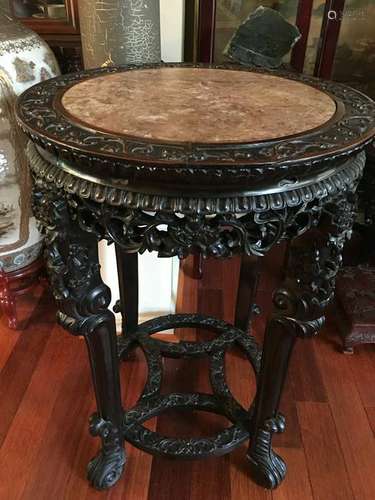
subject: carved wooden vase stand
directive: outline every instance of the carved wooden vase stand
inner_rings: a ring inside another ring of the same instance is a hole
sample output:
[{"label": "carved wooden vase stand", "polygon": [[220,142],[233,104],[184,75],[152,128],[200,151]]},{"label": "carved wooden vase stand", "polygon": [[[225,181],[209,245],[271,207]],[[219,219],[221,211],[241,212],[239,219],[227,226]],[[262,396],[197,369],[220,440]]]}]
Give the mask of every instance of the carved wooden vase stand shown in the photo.
[{"label": "carved wooden vase stand", "polygon": [[[47,267],[58,308],[58,320],[71,334],[84,336],[88,348],[98,409],[89,426],[92,434],[101,438],[102,448],[88,466],[88,477],[93,486],[100,489],[112,486],[120,478],[126,461],[124,440],[150,453],[187,459],[226,454],[248,440],[249,474],[260,484],[270,489],[278,486],[286,475],[286,463],[272,450],[272,435],[285,429],[285,421],[278,408],[291,353],[296,339],[313,337],[324,323],[325,309],[332,297],[343,246],[351,231],[355,206],[355,191],[365,163],[363,150],[374,134],[374,102],[348,87],[298,75],[237,68],[164,65],[160,66],[108,68],[64,76],[33,87],[20,98],[17,110],[19,123],[31,140],[27,152],[34,181],[34,212],[45,231]],[[198,251],[205,256],[224,258],[237,254],[261,257],[282,240],[290,240],[289,264],[284,284],[273,294],[274,312],[268,320],[263,348],[246,332],[221,320],[196,314],[169,315],[138,325],[135,319],[126,317],[130,287],[125,285],[133,253],[155,250],[160,257],[185,256]],[[210,411],[226,416],[233,424],[213,437],[179,439],[163,436],[144,427],[144,422],[170,408]],[[190,358],[209,356],[212,394],[184,393],[161,394],[164,357]],[[245,353],[257,379],[257,396],[249,408],[242,407],[232,394],[225,380],[225,351],[235,343]],[[121,401],[119,363],[134,347],[141,346],[148,364],[148,378],[139,402],[132,408],[124,408]],[[108,308],[112,295],[100,278],[97,241],[104,239],[116,245],[121,287],[120,309],[124,316],[124,332],[116,337],[114,314]],[[155,332],[178,327],[204,328],[218,333],[213,341],[168,343],[153,339]]]}]

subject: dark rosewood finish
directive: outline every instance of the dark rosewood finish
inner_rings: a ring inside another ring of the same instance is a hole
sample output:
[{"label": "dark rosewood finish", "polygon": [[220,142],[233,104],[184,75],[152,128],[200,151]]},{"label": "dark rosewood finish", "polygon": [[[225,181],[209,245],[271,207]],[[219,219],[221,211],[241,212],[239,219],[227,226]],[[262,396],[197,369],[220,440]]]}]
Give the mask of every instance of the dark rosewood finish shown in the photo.
[{"label": "dark rosewood finish", "polygon": [[[314,71],[314,75],[321,78],[330,79],[332,75],[334,61],[341,25],[342,14],[345,6],[345,0],[332,0],[325,3],[325,7],[320,38],[318,51]],[[328,15],[331,11],[333,15]]]},{"label": "dark rosewood finish", "polygon": [[[58,320],[71,334],[84,336],[88,348],[98,411],[91,420],[90,433],[101,438],[102,448],[89,465],[88,476],[92,485],[100,489],[111,487],[121,476],[126,460],[124,440],[150,453],[179,458],[200,458],[225,454],[249,439],[248,457],[251,474],[258,483],[268,488],[276,488],[286,475],[286,464],[272,449],[272,436],[285,430],[285,419],[279,412],[279,405],[291,353],[297,338],[305,339],[316,335],[324,323],[326,307],[332,299],[344,243],[350,237],[355,211],[355,193],[365,162],[364,148],[374,135],[375,107],[371,100],[349,88],[296,75],[282,76],[313,86],[323,93],[328,92],[336,100],[336,114],[315,129],[290,137],[256,142],[223,144],[179,144],[91,131],[60,113],[59,96],[67,86],[91,76],[119,71],[142,71],[135,68],[109,68],[51,80],[27,91],[18,102],[18,117],[20,124],[32,140],[27,149],[34,185],[34,212],[46,235],[48,271],[58,307]],[[235,255],[245,255],[242,265],[242,285],[236,310],[236,326],[212,317],[192,313],[164,316],[138,325],[135,313],[137,298],[135,254],[147,251],[157,251],[159,257],[186,256],[198,253],[204,257],[226,258]],[[274,313],[268,318],[263,349],[259,348],[252,334],[248,332],[257,273],[252,260],[265,256],[275,245],[290,240],[287,268],[283,282],[273,293]],[[224,416],[231,422],[230,426],[212,436],[195,438],[173,438],[158,433],[143,424],[148,420],[170,409],[207,411]],[[161,392],[164,358],[195,358],[208,357],[211,393]],[[225,377],[225,353],[233,346],[239,347],[256,374],[257,390],[254,402],[245,408],[233,397]],[[116,244],[119,265],[121,298],[118,308],[124,315],[124,334],[116,338],[114,314],[108,309],[112,294],[100,277],[97,244],[101,239]],[[148,374],[141,398],[132,408],[123,408],[120,393],[119,362],[138,346],[143,350],[148,367]],[[197,328],[215,333],[213,340],[197,342],[163,342],[154,338],[154,334],[172,328]]]},{"label": "dark rosewood finish", "polygon": [[310,27],[313,4],[313,0],[299,0],[296,19],[296,26],[300,29],[301,37],[293,48],[291,56],[291,66],[299,72],[303,73],[306,52]]},{"label": "dark rosewood finish", "polygon": [[239,281],[239,285],[237,293],[237,297],[235,313],[235,325],[245,332],[249,332],[251,328],[251,321],[253,314],[259,314],[260,310],[255,301],[259,279],[260,258],[246,254],[242,256],[241,261]]},{"label": "dark rosewood finish", "polygon": [[199,0],[198,33],[197,56],[197,61],[203,63],[214,63],[215,36],[216,16],[216,0]]},{"label": "dark rosewood finish", "polygon": [[133,332],[138,326],[138,253],[128,253],[123,250],[120,245],[115,245],[116,256],[118,275],[120,298],[115,307],[115,312],[120,312],[122,316],[122,331],[124,335],[128,332]]}]

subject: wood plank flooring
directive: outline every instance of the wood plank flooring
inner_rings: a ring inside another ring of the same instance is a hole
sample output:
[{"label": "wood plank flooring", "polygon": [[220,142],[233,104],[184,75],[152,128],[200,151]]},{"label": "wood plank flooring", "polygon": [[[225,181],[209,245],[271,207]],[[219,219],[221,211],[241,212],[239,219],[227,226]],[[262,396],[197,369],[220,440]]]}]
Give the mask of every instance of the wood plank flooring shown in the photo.
[{"label": "wood plank flooring", "polygon": [[[48,291],[40,286],[29,299],[24,299],[19,309],[24,321],[24,330],[20,332],[9,331],[0,317],[0,500],[79,500],[83,499],[170,500],[243,500],[248,499],[271,500],[375,500],[375,345],[359,346],[354,356],[344,356],[339,350],[340,343],[335,326],[333,312],[321,336],[311,341],[300,341],[295,350],[281,407],[287,418],[287,431],[273,440],[277,450],[288,462],[288,475],[281,487],[272,492],[260,488],[249,478],[244,446],[227,456],[203,461],[174,461],[150,456],[127,444],[128,462],[122,480],[109,492],[96,492],[89,487],[85,478],[86,463],[96,453],[99,443],[89,435],[87,421],[95,407],[84,341],[64,333],[54,322],[54,306]],[[186,307],[232,320],[234,307],[233,290],[237,285],[239,262],[234,260],[231,273],[228,268],[205,263],[205,273],[197,288],[185,275],[185,299],[179,298],[179,309]],[[187,413],[171,412],[149,421],[148,426],[162,433],[177,436],[212,434],[227,423],[224,418],[199,412]],[[207,360],[166,360],[164,390],[208,390]],[[227,353],[227,373],[231,390],[241,402],[248,405],[255,391],[255,382],[250,368],[241,353],[233,349]],[[122,385],[124,406],[129,406],[135,403],[145,381],[146,369],[144,356],[137,351],[134,357],[122,365]],[[255,335],[261,340],[276,275],[269,278],[266,271],[262,277],[257,300],[264,312],[254,320]],[[194,333],[185,331],[182,336],[203,338],[206,334],[202,331]]]}]

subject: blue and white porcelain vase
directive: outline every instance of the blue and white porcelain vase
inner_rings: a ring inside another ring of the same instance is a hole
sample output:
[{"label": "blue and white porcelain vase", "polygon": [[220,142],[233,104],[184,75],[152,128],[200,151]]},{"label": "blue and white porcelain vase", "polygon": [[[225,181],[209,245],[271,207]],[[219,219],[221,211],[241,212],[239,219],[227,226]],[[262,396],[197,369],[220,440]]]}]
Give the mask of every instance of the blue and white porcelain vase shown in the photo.
[{"label": "blue and white porcelain vase", "polygon": [[48,46],[39,36],[10,16],[8,1],[0,0],[0,161],[0,266],[6,273],[27,266],[39,257],[42,246],[42,238],[38,231],[35,220],[31,213],[31,186],[25,153],[25,139],[16,124],[13,110],[16,97],[30,86],[59,74],[59,70],[54,54]]}]

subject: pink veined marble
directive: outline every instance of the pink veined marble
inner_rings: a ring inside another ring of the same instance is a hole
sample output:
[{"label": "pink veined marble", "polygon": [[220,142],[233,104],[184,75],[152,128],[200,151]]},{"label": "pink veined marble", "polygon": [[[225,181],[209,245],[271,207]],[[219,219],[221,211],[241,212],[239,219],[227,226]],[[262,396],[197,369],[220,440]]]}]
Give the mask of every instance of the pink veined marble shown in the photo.
[{"label": "pink veined marble", "polygon": [[306,84],[275,76],[243,71],[197,68],[157,68],[109,74],[80,82],[67,90],[62,97],[62,106],[72,120],[78,120],[85,126],[93,129],[158,141],[202,143],[228,143],[253,142],[304,133],[327,122],[336,112],[336,103],[329,95]]}]

